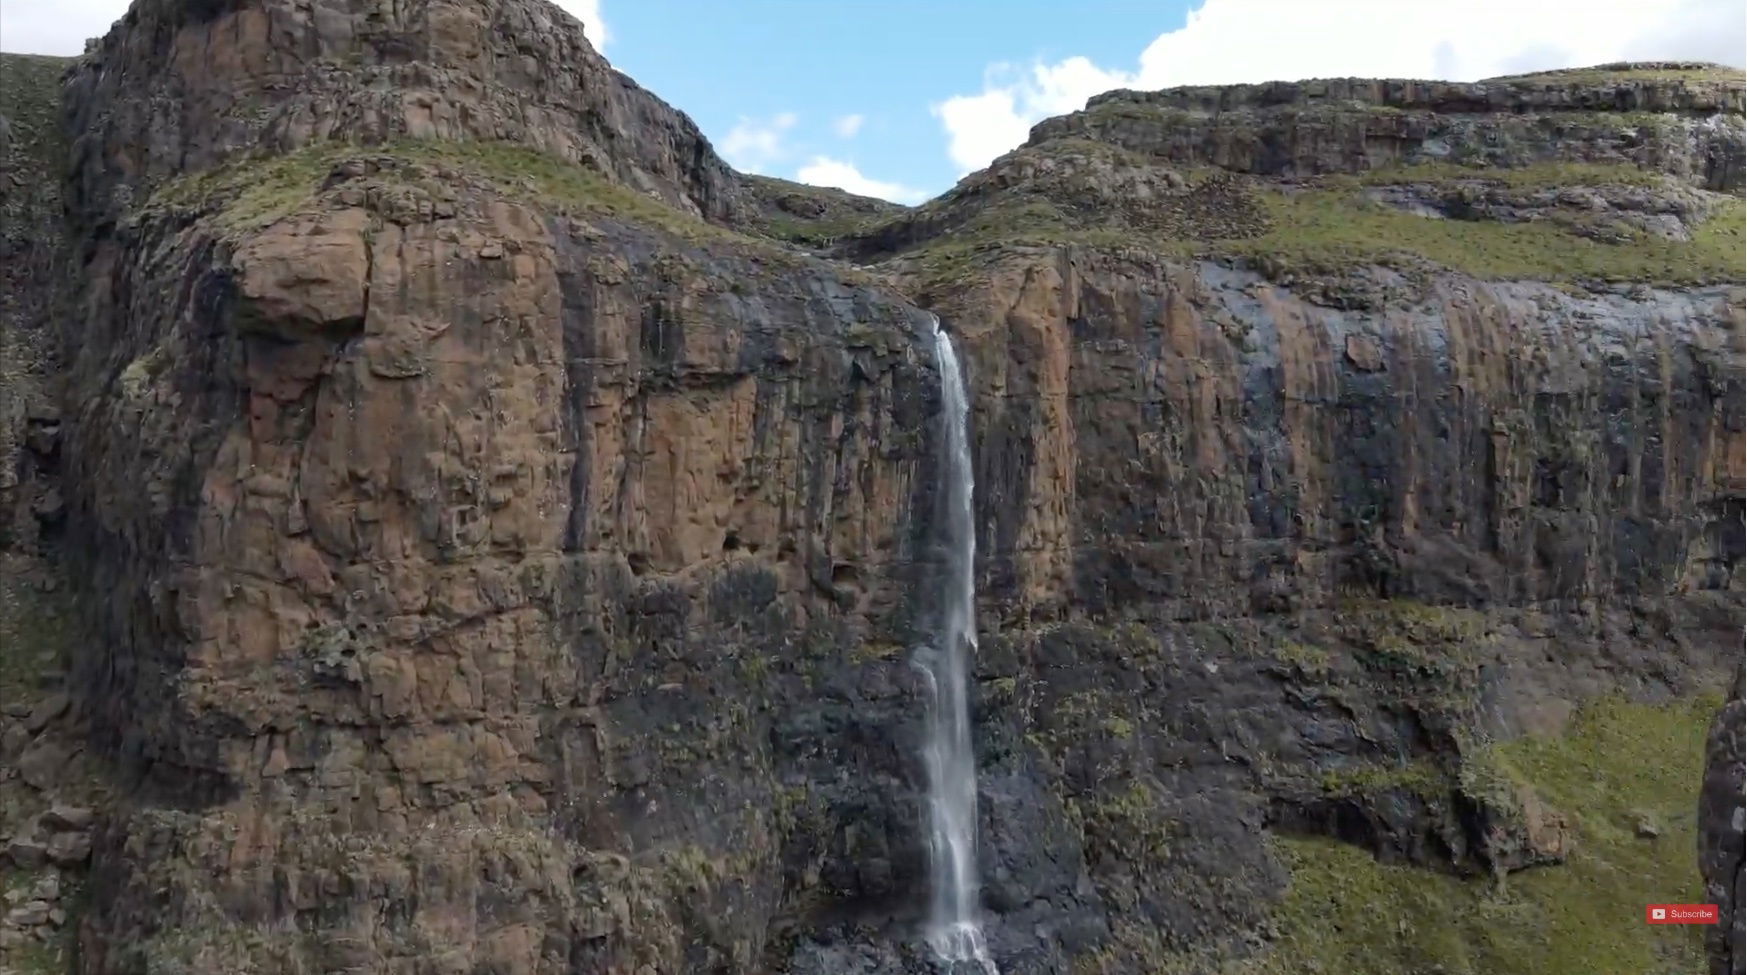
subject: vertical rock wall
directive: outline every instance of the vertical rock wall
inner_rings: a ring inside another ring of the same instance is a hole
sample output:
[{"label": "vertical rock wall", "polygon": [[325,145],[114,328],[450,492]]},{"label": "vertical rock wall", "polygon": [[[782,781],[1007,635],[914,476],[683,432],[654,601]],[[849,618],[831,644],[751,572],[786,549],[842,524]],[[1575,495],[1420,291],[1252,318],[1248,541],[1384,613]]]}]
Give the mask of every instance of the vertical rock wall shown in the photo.
[{"label": "vertical rock wall", "polygon": [[[71,261],[63,282],[65,549],[93,632],[74,673],[94,745],[114,779],[81,936],[83,972],[896,972],[927,966],[911,936],[921,874],[915,623],[932,598],[927,539],[937,430],[925,311],[865,272],[740,235],[748,190],[683,118],[606,67],[574,26],[542,2],[142,2],[74,71],[66,90]],[[1564,857],[1571,824],[1526,784],[1476,781],[1490,746],[1530,733],[1562,735],[1588,701],[1688,697],[1714,689],[1739,646],[1743,483],[1740,289],[1726,286],[1572,288],[1439,271],[1406,289],[1396,269],[1361,269],[1391,300],[1345,308],[1233,262],[1057,244],[1006,248],[974,277],[927,293],[966,351],[973,398],[986,647],[977,675],[990,936],[1007,972],[1138,971],[1258,950],[1290,869],[1270,836],[1320,834],[1432,872],[1497,876]],[[552,158],[593,168],[563,199],[540,187]],[[405,138],[469,143],[441,158]]]}]

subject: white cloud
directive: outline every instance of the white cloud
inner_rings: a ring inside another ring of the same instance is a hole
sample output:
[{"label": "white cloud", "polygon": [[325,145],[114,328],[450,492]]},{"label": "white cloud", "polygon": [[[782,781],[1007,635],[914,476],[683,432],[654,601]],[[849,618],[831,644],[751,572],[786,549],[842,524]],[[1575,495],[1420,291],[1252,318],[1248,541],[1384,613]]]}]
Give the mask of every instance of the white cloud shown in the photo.
[{"label": "white cloud", "polygon": [[1034,121],[1082,108],[1088,96],[1129,83],[1122,73],[1102,70],[1084,57],[1073,57],[1053,65],[1035,64],[1026,72],[1007,64],[992,66],[985,74],[985,88],[981,94],[954,96],[931,107],[941,121],[949,137],[948,155],[961,167],[961,174],[978,168],[1025,140]]},{"label": "white cloud", "polygon": [[1747,16],[1739,0],[1472,0],[1458,11],[1444,3],[1362,0],[1206,0],[1181,29],[1158,35],[1130,68],[1104,68],[1081,56],[1022,69],[1007,64],[990,67],[981,92],[953,96],[931,107],[948,136],[948,155],[966,173],[1024,142],[1031,125],[1045,117],[1080,109],[1088,97],[1115,88],[1153,89],[1190,84],[1222,84],[1342,76],[1476,79],[1503,74],[1632,59],[1692,59],[1747,64]]},{"label": "white cloud", "polygon": [[598,52],[603,50],[605,46],[611,39],[611,34],[601,14],[600,0],[555,0],[557,5],[568,12],[583,24],[586,38]]},{"label": "white cloud", "polygon": [[928,195],[923,191],[899,184],[872,179],[864,175],[851,163],[822,156],[816,156],[797,171],[796,180],[807,184],[839,188],[855,194],[879,198],[901,203],[918,203]]},{"label": "white cloud", "polygon": [[740,118],[722,141],[720,148],[724,157],[736,168],[757,174],[789,154],[783,140],[799,119],[793,112],[783,112],[766,119]]},{"label": "white cloud", "polygon": [[865,119],[861,114],[848,114],[840,117],[833,122],[833,128],[840,137],[847,139],[855,137],[864,123]]}]

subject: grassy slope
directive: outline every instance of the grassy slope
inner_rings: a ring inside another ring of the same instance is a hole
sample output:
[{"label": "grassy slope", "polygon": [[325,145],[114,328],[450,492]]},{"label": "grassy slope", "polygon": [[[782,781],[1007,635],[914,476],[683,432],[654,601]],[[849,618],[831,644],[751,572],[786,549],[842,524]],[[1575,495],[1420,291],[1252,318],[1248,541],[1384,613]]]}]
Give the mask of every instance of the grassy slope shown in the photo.
[{"label": "grassy slope", "polygon": [[1630,166],[1552,163],[1511,170],[1477,170],[1441,165],[1389,168],[1361,177],[1328,177],[1287,191],[1269,184],[1252,183],[1251,196],[1267,215],[1268,230],[1250,238],[1194,240],[1151,236],[1141,231],[1082,225],[1041,197],[999,199],[959,229],[901,256],[929,284],[947,283],[977,267],[976,255],[1006,246],[1074,243],[1103,248],[1136,248],[1167,256],[1240,257],[1323,271],[1358,265],[1427,261],[1485,279],[1523,279],[1556,282],[1615,281],[1683,285],[1735,281],[1742,276],[1743,223],[1747,216],[1741,197],[1713,195],[1713,210],[1687,242],[1640,233],[1622,244],[1587,239],[1552,221],[1505,223],[1491,221],[1430,219],[1363,198],[1365,185],[1413,182],[1485,181],[1515,191],[1574,186],[1657,186],[1665,177]]},{"label": "grassy slope", "polygon": [[[61,151],[56,116],[59,106],[59,80],[72,58],[0,53],[0,112],[9,122],[12,145],[6,162],[22,175],[27,175],[53,163]],[[4,188],[7,201],[26,197],[36,186],[36,181],[26,181],[22,192],[12,187]],[[52,193],[54,186],[44,186],[43,190]]]},{"label": "grassy slope", "polygon": [[[464,142],[405,139],[385,145],[361,146],[345,143],[323,143],[281,156],[239,159],[215,169],[184,176],[157,189],[147,207],[204,207],[215,201],[222,203],[221,223],[231,230],[246,231],[267,225],[312,201],[334,166],[346,160],[389,157],[426,168],[421,177],[434,184],[445,180],[445,171],[457,171],[484,182],[503,196],[536,204],[555,214],[610,216],[660,229],[691,241],[737,242],[770,248],[777,243],[814,245],[905,208],[833,190],[750,176],[747,183],[760,208],[747,233],[708,223],[613,181],[596,171],[530,148],[504,142]],[[778,201],[800,199],[816,205],[820,212],[811,217],[782,212]]]},{"label": "grassy slope", "polygon": [[752,174],[743,174],[742,179],[756,206],[751,229],[763,236],[805,246],[825,245],[842,236],[855,233],[906,210],[902,205],[860,196],[833,188],[818,187]]},{"label": "grassy slope", "polygon": [[1563,82],[1587,86],[1619,81],[1662,80],[1709,82],[1741,82],[1747,74],[1740,69],[1717,65],[1674,67],[1603,67],[1566,69],[1492,78],[1486,81],[1516,81]]},{"label": "grassy slope", "polygon": [[[1487,880],[1466,881],[1410,867],[1380,864],[1358,848],[1321,840],[1281,839],[1279,845],[1292,870],[1292,884],[1277,917],[1281,934],[1271,955],[1234,971],[1255,975],[1319,972],[1367,975],[1436,971],[1449,975],[1687,975],[1704,970],[1701,933],[1691,926],[1648,926],[1642,920],[1645,903],[1702,901],[1694,853],[1696,784],[1701,774],[1705,733],[1718,701],[1703,697],[1655,707],[1609,700],[1587,707],[1563,737],[1521,740],[1485,748],[1482,761],[1505,780],[1527,783],[1572,822],[1576,847],[1566,864],[1514,873],[1500,887]],[[1635,832],[1641,816],[1660,826],[1661,836],[1646,839]]]},{"label": "grassy slope", "polygon": [[1744,210],[1741,198],[1721,198],[1688,243],[1640,233],[1627,243],[1605,243],[1583,237],[1551,222],[1511,223],[1430,219],[1360,198],[1355,181],[1329,180],[1318,190],[1294,195],[1270,194],[1263,196],[1273,219],[1271,231],[1259,238],[1216,246],[1216,250],[1248,257],[1272,256],[1292,262],[1321,266],[1393,262],[1406,254],[1486,279],[1523,279],[1559,282],[1588,281],[1639,281],[1683,285],[1733,281],[1741,278]]},{"label": "grassy slope", "polygon": [[214,169],[178,178],[156,189],[146,209],[173,207],[203,208],[215,202],[222,203],[222,223],[231,230],[246,231],[270,224],[310,203],[335,165],[350,159],[390,158],[429,167],[432,183],[444,180],[442,169],[454,169],[483,180],[508,197],[540,202],[559,213],[606,214],[638,221],[694,240],[733,235],[614,182],[596,172],[531,149],[506,143],[405,140],[387,145],[365,147],[346,143],[323,143],[281,156],[241,159]]}]

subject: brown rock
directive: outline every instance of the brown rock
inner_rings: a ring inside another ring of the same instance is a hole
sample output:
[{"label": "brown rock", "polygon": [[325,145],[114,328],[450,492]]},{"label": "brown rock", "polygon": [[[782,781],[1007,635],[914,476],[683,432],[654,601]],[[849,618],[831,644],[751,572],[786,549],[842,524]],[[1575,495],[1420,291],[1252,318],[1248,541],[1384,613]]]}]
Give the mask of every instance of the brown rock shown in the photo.
[{"label": "brown rock", "polygon": [[[596,167],[684,212],[718,220],[735,216],[746,204],[736,176],[714,153],[695,124],[616,72],[590,45],[576,22],[533,0],[449,0],[408,9],[372,2],[299,8],[259,1],[210,9],[172,0],[150,0],[133,8],[129,29],[113,32],[91,50],[89,68],[74,84],[81,91],[75,128],[97,131],[83,114],[125,101],[127,110],[108,112],[106,135],[120,154],[105,158],[84,184],[96,195],[79,199],[102,207],[125,198],[122,186],[154,182],[183,168],[206,169],[235,154],[268,145],[282,152],[325,139],[377,143],[406,138],[466,141],[503,140],[539,148],[572,163]],[[379,47],[400,44],[377,32],[381,23],[393,23],[396,35],[421,39],[392,59],[381,59]],[[348,64],[344,72],[318,68],[306,53],[320,50],[322,64]],[[429,215],[453,205],[434,204]],[[259,110],[269,100],[277,111]]]},{"label": "brown rock", "polygon": [[1531,862],[1559,862],[1569,855],[1571,843],[1570,826],[1565,816],[1542,801],[1534,790],[1524,787],[1518,790],[1518,798],[1521,805],[1525,830],[1527,852]]},{"label": "brown rock", "polygon": [[1358,370],[1364,372],[1376,372],[1385,368],[1381,349],[1375,337],[1356,333],[1347,335],[1345,342],[1345,357]]},{"label": "brown rock", "polygon": [[234,258],[241,273],[240,289],[246,303],[239,311],[238,322],[240,328],[265,331],[289,340],[309,335],[337,334],[363,327],[368,265],[364,233],[369,219],[363,210],[351,209],[281,223],[249,239]]}]

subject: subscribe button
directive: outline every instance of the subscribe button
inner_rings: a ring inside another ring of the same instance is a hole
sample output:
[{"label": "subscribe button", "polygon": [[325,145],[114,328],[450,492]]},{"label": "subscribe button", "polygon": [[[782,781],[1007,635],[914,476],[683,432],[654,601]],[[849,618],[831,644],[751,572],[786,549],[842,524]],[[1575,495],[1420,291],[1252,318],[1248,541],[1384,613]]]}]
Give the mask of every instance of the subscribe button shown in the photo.
[{"label": "subscribe button", "polygon": [[1646,905],[1646,922],[1650,924],[1719,924],[1718,905],[1690,904],[1665,904],[1663,905]]}]

